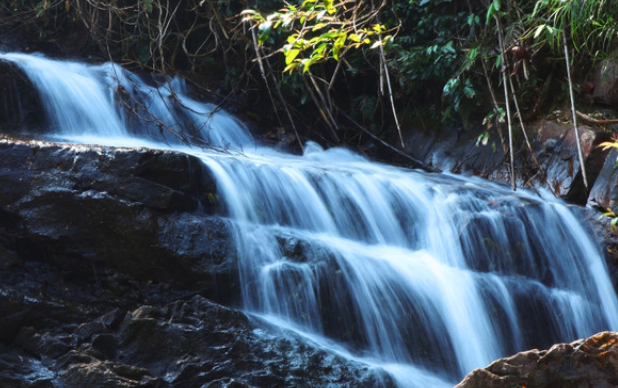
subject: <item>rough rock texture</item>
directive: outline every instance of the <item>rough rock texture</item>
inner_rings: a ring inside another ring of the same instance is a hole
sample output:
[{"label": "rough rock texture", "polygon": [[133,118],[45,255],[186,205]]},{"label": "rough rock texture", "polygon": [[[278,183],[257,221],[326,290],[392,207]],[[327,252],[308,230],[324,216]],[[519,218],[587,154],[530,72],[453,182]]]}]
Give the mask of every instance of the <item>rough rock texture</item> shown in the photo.
[{"label": "rough rock texture", "polygon": [[219,303],[232,305],[238,294],[234,256],[225,221],[214,213],[223,213],[211,177],[196,158],[173,152],[67,145],[4,138],[0,140],[0,322],[0,388],[109,388],[132,387],[175,388],[210,387],[307,387],[312,386],[369,387],[394,385],[383,373],[309,346],[304,342]]},{"label": "rough rock texture", "polygon": [[[180,280],[189,287],[208,287],[213,278],[204,277],[204,273],[213,275],[229,273],[227,238],[221,219],[206,216],[216,204],[215,188],[198,159],[177,153],[145,150],[131,150],[48,144],[41,142],[0,140],[0,258],[14,254],[22,260],[42,260],[67,268],[79,268],[96,282],[98,266],[110,267],[143,280],[161,281]],[[199,208],[205,213],[193,212]]]},{"label": "rough rock texture", "polygon": [[[527,125],[526,130],[534,152],[534,156],[530,153],[522,135],[515,138],[515,174],[517,186],[532,189],[545,189],[574,203],[585,204],[587,200],[587,194],[581,176],[574,132],[571,123],[562,124],[555,121],[542,121]],[[415,132],[406,140],[410,154],[443,170],[483,177],[493,181],[510,184],[510,169],[499,139],[496,134],[487,145],[477,145],[477,135],[481,131],[471,130],[467,131],[450,128],[442,131],[438,134],[432,133]],[[579,129],[584,155],[589,187],[593,186],[606,158],[607,152],[596,146],[600,143],[609,140],[611,135],[604,131],[581,125]],[[521,133],[518,126],[517,133]]]},{"label": "rough rock texture", "polygon": [[470,373],[456,388],[520,388],[524,387],[533,388],[610,388],[618,386],[618,333],[612,332],[603,332],[586,339],[575,341],[569,344],[558,344],[553,346],[548,350],[532,350],[519,353],[511,357],[500,359],[483,369],[477,369]]}]

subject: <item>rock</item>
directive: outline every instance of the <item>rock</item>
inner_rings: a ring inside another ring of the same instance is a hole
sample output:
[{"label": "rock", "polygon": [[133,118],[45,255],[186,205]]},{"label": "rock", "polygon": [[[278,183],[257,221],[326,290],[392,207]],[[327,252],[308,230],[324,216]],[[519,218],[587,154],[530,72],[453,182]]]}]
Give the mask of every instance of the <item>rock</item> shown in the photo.
[{"label": "rock", "polygon": [[[572,124],[567,123],[563,124],[553,121],[542,121],[526,125],[526,130],[534,151],[534,156],[530,153],[519,128],[515,140],[515,170],[517,187],[549,190],[558,197],[562,197],[573,203],[586,204],[588,196],[581,176],[576,142]],[[477,145],[477,136],[480,130],[461,130],[457,128],[446,128],[438,134],[419,131],[412,132],[406,140],[409,152],[414,156],[443,170],[449,170],[453,172],[479,176],[499,183],[510,184],[510,169],[498,137],[495,133],[487,145]],[[607,153],[596,146],[602,142],[610,139],[610,134],[580,124],[579,131],[586,167],[589,189],[593,185],[603,166]],[[535,157],[542,169],[539,169]]]},{"label": "rock", "polygon": [[616,167],[616,162],[618,158],[618,150],[611,150],[607,157],[598,177],[590,193],[590,200],[598,205],[600,208],[605,209],[610,208],[618,210],[618,170]]},{"label": "rock", "polygon": [[[0,127],[3,133],[35,133],[41,126],[45,117],[41,113],[42,107],[39,96],[31,82],[18,67],[11,63],[0,59],[0,99],[1,103],[0,114]],[[5,46],[2,51],[6,51]]]},{"label": "rock", "polygon": [[477,369],[469,374],[456,388],[505,388],[520,387],[551,388],[555,387],[568,388],[608,388],[618,386],[618,333],[612,332],[603,332],[589,338],[575,341],[569,344],[558,344],[553,346],[548,350],[532,350],[519,353],[511,357],[500,359],[483,369]]},{"label": "rock", "polygon": [[208,214],[213,205],[210,201],[216,189],[208,173],[197,158],[178,153],[163,151],[102,148],[5,139],[0,141],[0,262],[4,266],[17,265],[23,260],[49,261],[63,268],[70,268],[73,273],[84,280],[100,281],[98,272],[107,267],[143,279],[161,282],[178,282],[197,289],[206,288],[215,291],[217,278],[221,277],[223,283],[230,282],[229,238],[225,224],[221,219]]},{"label": "rock", "polygon": [[618,103],[618,62],[614,59],[607,59],[599,62],[593,69],[591,82],[594,86],[592,94],[595,101],[596,102],[612,106],[616,106]]},{"label": "rock", "polygon": [[42,365],[41,361],[22,351],[8,348],[0,343],[0,388],[56,388],[53,382],[54,373]]}]

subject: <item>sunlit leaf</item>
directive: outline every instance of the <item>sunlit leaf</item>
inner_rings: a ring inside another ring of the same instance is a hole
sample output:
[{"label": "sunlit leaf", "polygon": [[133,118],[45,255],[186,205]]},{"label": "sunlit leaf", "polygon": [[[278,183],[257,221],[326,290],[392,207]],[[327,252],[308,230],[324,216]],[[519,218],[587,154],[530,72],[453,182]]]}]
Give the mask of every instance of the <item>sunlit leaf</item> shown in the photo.
[{"label": "sunlit leaf", "polygon": [[285,74],[285,72],[289,72],[290,74],[298,67],[299,63],[297,62],[292,62],[285,67],[283,71]]},{"label": "sunlit leaf", "polygon": [[286,65],[290,65],[294,60],[299,55],[300,51],[299,49],[290,49],[286,51],[284,51],[285,55],[285,63]]},{"label": "sunlit leaf", "polygon": [[342,33],[335,41],[333,47],[333,57],[335,60],[339,60],[339,53],[340,51],[343,47],[345,43],[347,37],[347,33]]},{"label": "sunlit leaf", "polygon": [[610,148],[618,148],[618,142],[611,142],[605,141],[607,142],[603,142],[598,145],[599,147],[603,147],[603,150],[606,150]]},{"label": "sunlit leaf", "polygon": [[353,33],[349,35],[349,39],[354,42],[359,43],[361,42],[361,40],[360,36],[354,33]]}]

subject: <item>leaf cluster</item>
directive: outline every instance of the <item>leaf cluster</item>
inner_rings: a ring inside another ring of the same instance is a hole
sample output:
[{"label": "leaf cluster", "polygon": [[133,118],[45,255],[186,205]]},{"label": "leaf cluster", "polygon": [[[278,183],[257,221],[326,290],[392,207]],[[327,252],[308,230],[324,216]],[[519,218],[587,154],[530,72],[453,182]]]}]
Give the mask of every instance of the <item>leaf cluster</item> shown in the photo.
[{"label": "leaf cluster", "polygon": [[242,12],[245,21],[253,22],[252,28],[256,28],[260,31],[258,41],[260,45],[267,43],[275,30],[285,35],[285,44],[278,50],[283,52],[285,59],[285,67],[283,71],[290,73],[298,69],[305,74],[314,65],[322,63],[330,59],[340,61],[349,50],[369,46],[374,49],[380,45],[387,44],[392,41],[393,37],[385,26],[374,21],[372,16],[363,14],[366,10],[366,6],[361,2],[338,0],[305,0],[298,7],[288,4],[279,11],[264,15],[255,10],[246,10]]}]

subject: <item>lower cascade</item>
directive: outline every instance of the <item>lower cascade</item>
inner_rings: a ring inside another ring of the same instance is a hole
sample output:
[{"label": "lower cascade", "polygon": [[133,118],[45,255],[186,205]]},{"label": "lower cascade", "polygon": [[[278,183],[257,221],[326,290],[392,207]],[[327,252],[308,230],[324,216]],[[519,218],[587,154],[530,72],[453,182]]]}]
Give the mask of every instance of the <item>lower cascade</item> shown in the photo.
[{"label": "lower cascade", "polygon": [[599,248],[571,209],[561,203],[510,190],[481,180],[408,170],[372,162],[343,148],[325,149],[314,143],[306,144],[303,156],[286,154],[258,144],[239,120],[214,106],[192,99],[181,79],[148,82],[114,64],[94,65],[52,60],[39,55],[3,53],[0,59],[20,69],[35,87],[45,112],[45,124],[30,132],[62,141],[105,145],[172,149],[198,156],[214,176],[222,205],[220,211],[233,233],[242,294],[239,308],[282,329],[282,333],[296,333],[315,345],[389,373],[400,387],[451,387],[474,368],[487,366],[493,360],[522,350],[585,337],[603,330],[618,330],[618,302]]}]

